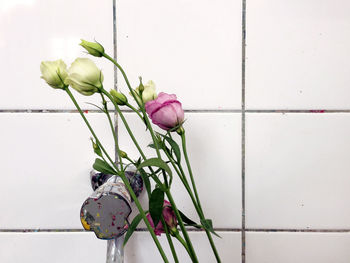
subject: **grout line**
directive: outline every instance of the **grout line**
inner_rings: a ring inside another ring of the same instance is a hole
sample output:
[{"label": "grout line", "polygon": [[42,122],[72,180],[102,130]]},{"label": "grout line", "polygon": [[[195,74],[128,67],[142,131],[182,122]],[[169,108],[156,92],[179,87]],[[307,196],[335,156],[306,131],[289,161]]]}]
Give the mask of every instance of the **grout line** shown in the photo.
[{"label": "grout line", "polygon": [[242,194],[242,218],[241,241],[241,257],[242,263],[246,263],[246,240],[245,217],[245,127],[246,129],[245,122],[245,90],[246,84],[245,86],[246,52],[246,0],[242,0],[242,66],[241,78],[242,84],[242,102],[241,100],[242,106],[241,110],[242,114],[241,133],[242,138],[241,145],[241,152],[242,156],[241,165]]},{"label": "grout line", "polygon": [[[246,228],[243,232],[271,232],[275,233],[279,232],[290,233],[350,233],[350,229],[262,229]],[[49,232],[92,232],[93,231],[87,231],[83,229],[42,229],[38,228],[36,229],[0,229],[0,233],[26,233]],[[244,230],[240,228],[214,228],[215,231],[220,232],[241,232]],[[188,231],[191,232],[203,232],[205,231],[194,228],[189,228]],[[136,231],[139,232],[148,232],[147,228],[137,228]]]},{"label": "grout line", "polygon": [[[113,56],[114,59],[117,60],[117,30],[116,11],[117,13],[116,6],[116,0],[113,0],[113,48],[114,46],[113,51],[114,51]],[[116,110],[113,111],[114,115],[114,124],[115,124],[114,128],[118,143],[119,143],[119,136],[118,116],[116,112]],[[117,67],[113,66],[114,70],[114,89],[117,90],[118,90],[118,71]],[[117,150],[117,146],[115,145],[114,149],[115,153],[115,162],[118,163],[119,154]]]},{"label": "grout line", "polygon": [[246,229],[246,231],[253,232],[299,232],[316,233],[350,233],[350,229]]},{"label": "grout line", "polygon": [[[245,109],[244,112],[247,113],[283,113],[281,114],[290,113],[308,113],[312,114],[331,113],[350,113],[350,109],[335,109],[333,110],[329,109],[321,110],[315,109],[317,110],[299,109],[291,110],[279,109],[253,110],[249,110]],[[78,113],[78,110],[68,109],[0,109],[0,113]],[[185,112],[190,113],[243,113],[243,109],[184,109]],[[100,113],[100,110],[90,109],[83,110],[88,113]],[[124,109],[122,112],[129,113],[133,113],[133,111]],[[117,78],[115,75],[115,83],[117,83]],[[114,112],[112,109],[110,112]]]}]

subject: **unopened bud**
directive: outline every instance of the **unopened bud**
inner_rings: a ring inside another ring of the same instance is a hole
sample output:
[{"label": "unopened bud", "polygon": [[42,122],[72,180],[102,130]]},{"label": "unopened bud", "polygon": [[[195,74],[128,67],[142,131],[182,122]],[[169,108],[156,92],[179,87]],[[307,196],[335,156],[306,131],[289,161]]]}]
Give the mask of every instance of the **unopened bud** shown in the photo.
[{"label": "unopened bud", "polygon": [[121,150],[119,150],[119,156],[122,158],[127,158],[128,157],[127,153]]},{"label": "unopened bud", "polygon": [[80,45],[87,50],[89,54],[98,57],[102,57],[104,54],[104,47],[100,44],[96,42],[89,42],[82,39],[81,38],[82,43],[81,41]]},{"label": "unopened bud", "polygon": [[124,94],[120,93],[115,90],[112,89],[110,92],[110,93],[112,96],[114,100],[117,104],[122,106],[127,104],[128,101],[126,96]]}]

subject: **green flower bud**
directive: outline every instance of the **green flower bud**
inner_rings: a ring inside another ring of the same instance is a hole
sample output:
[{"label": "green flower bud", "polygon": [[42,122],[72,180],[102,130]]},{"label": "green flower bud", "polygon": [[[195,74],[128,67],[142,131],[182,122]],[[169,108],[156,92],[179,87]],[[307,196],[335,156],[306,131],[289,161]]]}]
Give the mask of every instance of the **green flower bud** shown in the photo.
[{"label": "green flower bud", "polygon": [[102,157],[102,153],[100,147],[94,142],[93,138],[90,138],[92,143],[93,149],[95,153],[96,154],[101,157]]},{"label": "green flower bud", "polygon": [[121,158],[127,158],[128,157],[127,153],[121,150],[119,150],[119,154]]},{"label": "green flower bud", "polygon": [[104,47],[100,44],[97,42],[89,42],[82,39],[81,38],[82,43],[81,41],[80,45],[87,50],[89,54],[98,57],[102,57],[104,54]]},{"label": "green flower bud", "polygon": [[98,69],[94,62],[87,58],[77,58],[72,64],[68,71],[68,76],[65,81],[65,84],[69,85],[80,93],[84,95],[89,96],[93,94],[103,87],[102,83],[103,79],[103,75],[100,69]]},{"label": "green flower bud", "polygon": [[112,89],[110,92],[110,93],[112,96],[114,100],[117,104],[122,106],[127,104],[128,101],[126,96],[124,94],[120,93],[115,90]]},{"label": "green flower bud", "polygon": [[50,87],[57,89],[64,89],[65,85],[65,83],[64,82],[68,75],[67,72],[67,67],[65,63],[61,60],[58,60],[54,61],[45,61],[41,62],[40,69],[42,74],[41,78],[45,80]]}]

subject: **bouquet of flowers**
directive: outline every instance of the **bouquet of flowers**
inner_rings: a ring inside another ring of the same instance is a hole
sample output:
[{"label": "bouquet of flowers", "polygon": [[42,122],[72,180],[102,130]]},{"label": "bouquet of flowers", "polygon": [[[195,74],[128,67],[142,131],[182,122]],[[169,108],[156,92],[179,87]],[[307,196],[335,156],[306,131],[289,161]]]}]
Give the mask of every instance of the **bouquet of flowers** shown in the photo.
[{"label": "bouquet of flowers", "polygon": [[[213,231],[212,221],[206,217],[202,208],[186,148],[186,134],[184,126],[184,111],[180,102],[175,95],[162,92],[156,93],[154,83],[151,81],[144,85],[141,78],[138,87],[133,89],[124,70],[113,58],[106,54],[102,45],[96,42],[90,42],[82,40],[81,46],[92,56],[105,58],[113,63],[121,73],[126,83],[133,100],[131,104],[126,95],[113,89],[108,92],[103,85],[104,76],[92,60],[85,58],[77,58],[68,70],[66,65],[62,60],[42,62],[40,67],[43,79],[53,88],[65,91],[73,102],[92,135],[92,144],[94,153],[98,156],[93,165],[94,169],[103,173],[119,176],[123,181],[137,207],[139,213],[132,221],[125,236],[124,246],[142,219],[145,223],[164,262],[170,262],[157,237],[160,233],[165,233],[175,262],[179,261],[173,243],[173,239],[178,240],[184,247],[193,262],[199,262],[186,227],[195,227],[205,231],[217,262],[221,261],[211,235],[218,235]],[[71,91],[70,87],[82,94],[88,96],[97,94],[101,97],[102,107],[97,106],[106,116],[111,128],[119,161],[116,163],[105,149],[80,107]],[[134,135],[121,109],[123,106],[136,113],[152,137],[152,142],[149,146],[155,150],[155,157],[147,158]],[[118,140],[109,111],[107,101],[111,102],[137,149],[140,155],[138,159],[132,159],[123,151],[119,147]],[[189,196],[201,222],[197,223],[183,214],[178,208],[171,191],[173,179],[181,181],[185,190]],[[148,195],[149,203],[148,208],[143,208],[132,189],[125,173],[128,165],[133,165],[141,175]],[[154,132],[153,125],[159,126],[165,133]],[[181,146],[175,141],[174,135],[181,137]],[[183,158],[187,169],[182,166]]]}]

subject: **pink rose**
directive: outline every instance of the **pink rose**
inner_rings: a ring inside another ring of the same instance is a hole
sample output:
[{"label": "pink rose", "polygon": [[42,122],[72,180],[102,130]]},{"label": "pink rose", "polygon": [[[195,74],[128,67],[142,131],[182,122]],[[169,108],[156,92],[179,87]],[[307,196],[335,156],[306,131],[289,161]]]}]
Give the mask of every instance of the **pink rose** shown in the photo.
[{"label": "pink rose", "polygon": [[161,129],[168,130],[175,127],[180,124],[184,121],[184,112],[181,104],[177,99],[176,95],[160,92],[155,100],[149,101],[145,104],[145,108],[148,115],[154,124],[158,125]]},{"label": "pink rose", "polygon": [[172,231],[176,230],[177,226],[177,219],[173,210],[170,203],[168,201],[164,200],[163,209],[163,216],[166,223],[170,230]]},{"label": "pink rose", "polygon": [[161,222],[160,220],[159,222],[156,227],[155,227],[152,219],[150,214],[148,212],[147,216],[146,216],[152,228],[153,228],[156,235],[159,236],[163,233],[165,233]]},{"label": "pink rose", "polygon": [[[171,232],[175,232],[177,228],[177,220],[174,211],[172,210],[171,205],[168,201],[164,200],[162,213],[166,224],[170,230]],[[162,224],[160,220],[159,222],[156,227],[155,227],[152,219],[150,214],[148,212],[147,217],[147,218],[151,226],[154,230],[155,234],[159,236],[163,233],[165,233],[165,232]]]}]

